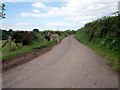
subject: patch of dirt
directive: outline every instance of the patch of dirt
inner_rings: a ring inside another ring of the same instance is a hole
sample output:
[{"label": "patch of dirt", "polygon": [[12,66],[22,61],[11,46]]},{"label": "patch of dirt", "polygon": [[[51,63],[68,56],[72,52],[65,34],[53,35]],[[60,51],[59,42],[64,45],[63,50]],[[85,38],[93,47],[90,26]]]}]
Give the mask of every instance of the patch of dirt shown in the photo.
[{"label": "patch of dirt", "polygon": [[25,63],[30,61],[39,56],[51,50],[53,46],[54,46],[57,44],[43,48],[32,51],[27,53],[23,54],[13,57],[10,58],[2,61],[2,71],[4,72],[12,68]]}]

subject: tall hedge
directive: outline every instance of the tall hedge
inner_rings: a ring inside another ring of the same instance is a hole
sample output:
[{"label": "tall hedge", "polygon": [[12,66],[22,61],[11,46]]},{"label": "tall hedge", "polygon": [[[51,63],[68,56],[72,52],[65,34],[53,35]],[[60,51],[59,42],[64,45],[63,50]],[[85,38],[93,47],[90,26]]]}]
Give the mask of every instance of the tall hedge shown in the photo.
[{"label": "tall hedge", "polygon": [[22,43],[22,45],[28,45],[32,43],[32,41],[36,38],[33,32],[21,31],[16,31],[12,33],[12,40],[17,44],[18,43]]},{"label": "tall hedge", "polygon": [[76,34],[76,38],[82,41],[83,40],[89,41],[90,42],[94,42],[98,44],[99,46],[103,46],[115,52],[118,52],[119,46],[120,37],[119,39],[120,31],[120,16],[113,16],[111,17],[105,17],[92,22],[86,24],[83,28],[79,29],[77,33]]}]

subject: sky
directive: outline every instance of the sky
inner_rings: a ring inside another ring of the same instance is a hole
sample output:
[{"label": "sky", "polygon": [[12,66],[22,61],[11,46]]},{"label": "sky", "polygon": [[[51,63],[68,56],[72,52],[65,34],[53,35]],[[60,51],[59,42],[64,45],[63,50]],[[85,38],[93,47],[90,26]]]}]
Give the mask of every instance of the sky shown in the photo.
[{"label": "sky", "polygon": [[39,31],[50,30],[58,30],[62,31],[71,29],[72,30],[77,30],[81,28],[87,23],[95,20],[104,16],[108,16],[112,13],[118,10],[118,1],[120,0],[0,0],[0,3],[4,3],[6,5],[5,10],[6,8],[5,14],[6,12],[6,18],[0,21],[0,29],[4,29],[6,30],[13,29],[14,31],[19,30],[32,31],[30,30],[36,29],[34,28],[41,30]]}]

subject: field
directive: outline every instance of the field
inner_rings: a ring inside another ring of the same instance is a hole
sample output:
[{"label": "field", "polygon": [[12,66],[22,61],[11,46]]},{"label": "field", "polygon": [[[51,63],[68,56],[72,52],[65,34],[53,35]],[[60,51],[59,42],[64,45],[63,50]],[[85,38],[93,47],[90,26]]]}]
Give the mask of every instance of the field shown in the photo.
[{"label": "field", "polygon": [[[12,40],[11,48],[11,52],[8,52],[7,49],[7,43],[6,45],[2,50],[2,54],[0,58],[2,58],[2,60],[5,60],[9,58],[14,57],[18,55],[24,54],[25,53],[30,52],[34,50],[43,48],[49,46],[50,46],[57,43],[57,40],[55,39],[52,40],[48,42],[49,41],[45,41],[42,39],[41,38],[39,34],[37,34],[39,38],[38,39],[33,41],[32,44],[28,45],[21,45],[21,44],[17,46],[16,45]],[[64,38],[66,36],[62,36],[62,34],[59,38],[60,40]],[[5,44],[3,43],[7,40],[0,40],[0,43]]]}]

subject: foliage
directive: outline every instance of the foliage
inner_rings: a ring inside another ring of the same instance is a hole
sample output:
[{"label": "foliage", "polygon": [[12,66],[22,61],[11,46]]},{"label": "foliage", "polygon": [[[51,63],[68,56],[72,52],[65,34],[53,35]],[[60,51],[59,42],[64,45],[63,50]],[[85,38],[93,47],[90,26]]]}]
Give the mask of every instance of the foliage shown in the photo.
[{"label": "foliage", "polygon": [[[57,43],[57,39],[56,41],[55,39],[49,42],[36,40],[36,42],[35,40],[33,44],[25,46],[22,46],[22,47],[15,51],[13,51],[9,53],[5,52],[6,53],[1,53],[3,54],[2,57],[3,60],[7,59],[11,57],[15,56],[29,52],[30,52],[36,49],[40,49],[48,46],[55,45],[53,44]],[[65,37],[60,37],[60,39],[63,39]]]},{"label": "foliage", "polygon": [[[14,51],[16,45],[12,40],[11,45],[11,50]],[[8,44],[6,44],[4,48],[2,50],[3,54],[5,52],[7,52],[8,46]],[[5,40],[0,40],[0,43],[3,44],[7,41]],[[1,47],[1,46],[0,45],[0,47]]]},{"label": "foliage", "polygon": [[10,34],[12,32],[14,31],[11,29],[9,29]]},{"label": "foliage", "polygon": [[13,41],[17,44],[16,45],[19,43],[22,43],[22,45],[28,45],[32,43],[32,42],[35,38],[35,36],[33,32],[21,31],[17,31],[12,33],[12,37]]},{"label": "foliage", "polygon": [[[10,34],[7,34],[12,36],[13,42],[12,40],[11,52],[7,52],[7,44],[2,50],[2,59],[4,60],[9,58],[15,56],[29,52],[34,51],[32,50],[38,49],[52,45],[53,45],[58,42],[56,41],[58,40],[54,39],[48,42],[44,40],[44,36],[49,32],[53,33],[54,35],[55,33],[59,34],[59,40],[61,40],[66,37],[66,36],[71,35],[77,31],[53,31],[47,30],[45,31],[34,32],[30,31],[32,32],[22,31],[10,31],[12,32],[6,31],[6,32]],[[15,43],[23,43],[23,41],[30,41],[30,43],[26,45],[27,44],[23,45],[25,44],[21,45],[21,44],[18,46],[15,45]],[[5,41],[5,40],[3,41],[2,39],[3,44]]]},{"label": "foliage", "polygon": [[39,29],[33,29],[33,32],[39,32]]},{"label": "foliage", "polygon": [[75,31],[57,31],[45,30],[46,31],[42,31],[41,34],[41,35],[45,35],[49,32],[53,34],[58,34],[60,36],[66,36],[64,37],[75,34],[77,32]]},{"label": "foliage", "polygon": [[[109,59],[110,59],[111,66],[115,67],[118,66],[118,52],[120,49],[119,47],[120,45],[119,41],[120,37],[119,39],[120,29],[120,25],[119,20],[120,22],[120,16],[113,16],[111,17],[104,17],[95,21],[91,22],[86,24],[83,28],[79,29],[75,36],[75,37],[83,43],[89,46],[95,50],[99,53],[103,55]],[[118,70],[118,67],[115,69]],[[104,51],[101,51],[102,50]]]},{"label": "foliage", "polygon": [[11,35],[9,34],[11,33],[6,30],[2,30],[0,29],[1,34],[0,35],[0,40],[7,40],[9,35]]},{"label": "foliage", "polygon": [[0,19],[2,19],[6,18],[5,15],[4,10],[5,12],[5,4],[1,4],[0,7],[0,11],[1,9],[0,14]]}]

